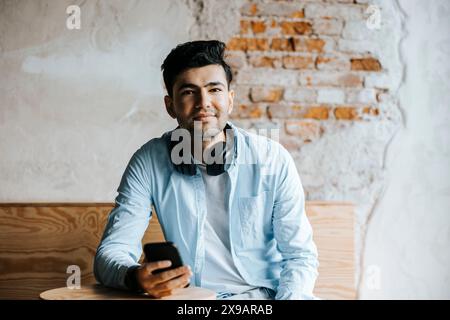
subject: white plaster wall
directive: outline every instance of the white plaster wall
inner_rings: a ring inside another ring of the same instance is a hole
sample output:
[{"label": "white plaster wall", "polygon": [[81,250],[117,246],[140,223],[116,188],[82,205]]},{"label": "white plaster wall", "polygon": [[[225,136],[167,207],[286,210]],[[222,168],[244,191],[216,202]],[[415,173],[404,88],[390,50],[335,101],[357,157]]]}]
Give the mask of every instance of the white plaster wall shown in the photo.
[{"label": "white plaster wall", "polygon": [[405,126],[395,137],[388,150],[386,161],[386,170],[387,182],[383,195],[376,205],[369,223],[364,256],[364,275],[360,290],[360,298],[369,299],[385,298],[390,299],[450,299],[450,98],[450,2],[446,0],[425,1],[421,0],[400,0],[399,2],[405,16],[404,26],[407,34],[401,45],[401,52],[406,68],[405,77],[399,92],[400,105],[404,114]]},{"label": "white plaster wall", "polygon": [[[189,40],[189,30],[195,21],[185,1],[136,0],[130,1],[110,0],[106,1],[42,0],[0,0],[0,201],[113,201],[122,172],[132,153],[149,139],[176,125],[166,113],[163,102],[163,84],[160,68],[163,59],[176,44]],[[77,3],[81,8],[81,30],[67,30],[66,25],[66,6]]]},{"label": "white plaster wall", "polygon": [[[239,28],[239,8],[243,1],[158,0],[108,1],[0,0],[0,201],[113,201],[122,172],[132,153],[150,138],[157,136],[175,124],[167,115],[162,100],[164,92],[159,67],[166,54],[178,43],[196,38],[217,38],[224,41]],[[401,9],[393,0],[357,1],[377,4],[382,10],[382,28],[376,31],[358,27],[352,35],[367,42],[343,41],[365,50],[370,47],[385,69],[383,75],[372,80],[390,89],[391,96],[380,106],[387,116],[373,123],[328,123],[323,138],[293,154],[309,199],[354,201],[357,205],[356,259],[358,263],[359,297],[364,298],[449,298],[450,190],[449,182],[450,144],[449,113],[449,37],[449,0],[400,0]],[[82,30],[67,30],[65,8],[70,4],[80,4],[82,11]],[[256,121],[247,127],[274,126],[278,124]]]}]

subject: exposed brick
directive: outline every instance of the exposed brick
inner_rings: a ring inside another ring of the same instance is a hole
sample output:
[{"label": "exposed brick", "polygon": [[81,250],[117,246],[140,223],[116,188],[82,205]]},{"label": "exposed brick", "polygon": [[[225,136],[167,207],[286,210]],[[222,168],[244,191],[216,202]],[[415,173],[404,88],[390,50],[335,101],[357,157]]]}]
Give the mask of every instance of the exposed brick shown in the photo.
[{"label": "exposed brick", "polygon": [[306,86],[322,86],[345,87],[361,87],[363,83],[363,77],[357,74],[351,73],[340,73],[321,71],[311,73],[302,73],[300,76],[300,81],[301,85]]},{"label": "exposed brick", "polygon": [[381,64],[377,59],[373,58],[364,58],[360,59],[351,59],[351,68],[352,70],[365,71],[379,71],[382,69]]},{"label": "exposed brick", "polygon": [[366,75],[365,74],[364,85],[365,87],[370,88],[389,88],[394,86],[394,82],[391,76],[387,74],[381,73],[371,73]]},{"label": "exposed brick", "polygon": [[294,41],[294,45],[295,51],[319,52],[325,51],[324,50],[325,44],[326,44],[325,40],[317,38],[295,38]]},{"label": "exposed brick", "polygon": [[343,103],[345,99],[345,94],[343,90],[339,89],[319,89],[318,91],[317,102],[322,103]]},{"label": "exposed brick", "polygon": [[243,35],[247,35],[249,33],[251,25],[250,21],[246,20],[241,20],[240,23],[240,34]]},{"label": "exposed brick", "polygon": [[283,2],[285,1],[276,3],[275,2],[261,3],[246,3],[241,9],[241,14],[249,16],[274,16],[281,17],[304,18],[303,5],[295,2]]},{"label": "exposed brick", "polygon": [[253,88],[252,88],[250,93],[250,97],[253,102],[279,102],[283,94],[283,89],[281,88],[256,87],[255,87]]},{"label": "exposed brick", "polygon": [[360,119],[360,116],[357,109],[353,107],[337,107],[336,109],[335,107],[334,114],[335,118],[341,120],[356,120]]},{"label": "exposed brick", "polygon": [[292,135],[297,136],[303,140],[303,142],[308,143],[320,138],[323,132],[319,122],[315,121],[305,120],[287,120],[285,123],[285,130],[288,135]]},{"label": "exposed brick", "polygon": [[271,119],[275,119],[298,118],[296,119],[302,118],[305,112],[305,108],[303,108],[300,106],[294,105],[296,106],[290,106],[281,104],[277,104],[275,105],[269,105],[267,111],[267,116]]},{"label": "exposed brick", "polygon": [[378,108],[368,107],[364,107],[363,110],[363,114],[366,114],[372,116],[378,116],[379,114],[379,110]]},{"label": "exposed brick", "polygon": [[281,29],[278,23],[275,19],[266,19],[265,22],[266,29],[264,34],[271,37],[279,37],[281,34]]},{"label": "exposed brick", "polygon": [[241,119],[251,118],[253,119],[262,117],[265,113],[265,111],[262,106],[261,106],[257,104],[240,104],[236,106],[235,105],[234,109],[231,114],[231,118],[243,118]]},{"label": "exposed brick", "polygon": [[247,69],[239,70],[236,76],[236,84],[245,84],[267,86],[296,86],[298,83],[298,71],[293,70],[279,69],[275,73],[273,69],[263,68],[255,68],[253,69]]},{"label": "exposed brick", "polygon": [[269,49],[269,47],[268,40],[264,38],[233,38],[228,42],[227,47],[228,50],[253,51],[265,51]]},{"label": "exposed brick", "polygon": [[377,99],[376,90],[372,89],[364,89],[360,90],[351,90],[347,91],[346,96],[346,102],[349,103],[376,103]]},{"label": "exposed brick", "polygon": [[290,17],[293,18],[303,18],[305,17],[304,10],[303,8],[302,10],[294,11],[291,13]]},{"label": "exposed brick", "polygon": [[271,48],[272,50],[281,51],[294,51],[295,49],[295,42],[293,38],[274,38],[273,40],[272,38]]},{"label": "exposed brick", "polygon": [[279,67],[281,66],[281,62],[280,58],[276,57],[262,56],[250,56],[249,59],[250,64],[255,67],[269,67],[274,68]]},{"label": "exposed brick", "polygon": [[244,52],[236,51],[227,51],[225,57],[226,62],[232,67],[232,68],[237,69],[244,67],[246,63],[246,57]]},{"label": "exposed brick", "polygon": [[282,58],[283,67],[289,69],[313,69],[314,67],[314,61],[311,56],[286,56]]},{"label": "exposed brick", "polygon": [[[396,81],[397,69],[394,64],[388,67],[381,58],[385,41],[372,41],[365,35],[376,32],[365,27],[364,10],[368,5],[360,5],[361,1],[372,3],[368,0],[246,0],[242,12],[241,31],[234,37],[245,38],[244,43],[234,43],[234,54],[230,59],[233,69],[237,69],[234,83],[240,92],[235,100],[235,109],[232,116],[236,121],[242,121],[252,128],[276,123],[281,129],[280,141],[287,149],[298,152],[307,143],[321,138],[325,127],[334,130],[351,125],[350,121],[371,120],[379,121],[390,117],[386,110],[393,107],[384,99],[394,96],[394,92],[382,90],[392,88],[392,81]],[[258,45],[252,38],[265,38],[269,48],[263,43]],[[375,64],[361,60],[371,57],[379,63]],[[389,16],[387,19],[386,26],[390,26]],[[338,119],[337,123],[328,119]]]},{"label": "exposed brick", "polygon": [[235,93],[235,100],[234,98],[235,105],[244,104],[248,103],[249,101],[249,94],[250,88],[249,86],[241,85],[236,85],[233,83],[232,82],[231,88]]},{"label": "exposed brick", "polygon": [[323,134],[323,122],[331,117],[340,120],[354,120],[371,119],[380,115],[380,102],[384,96],[389,96],[389,91],[383,91],[391,86],[390,76],[378,77],[385,73],[380,61],[376,58],[379,51],[378,42],[369,42],[371,31],[364,27],[365,21],[363,13],[365,6],[354,0],[289,1],[285,0],[248,1],[241,9],[243,17],[239,34],[227,43],[232,55],[225,57],[236,72],[234,84],[238,87],[232,118],[253,123],[266,123],[265,115],[274,122],[284,125],[283,136],[291,139],[289,143],[296,149],[305,143],[313,141]]},{"label": "exposed brick", "polygon": [[247,38],[233,38],[229,40],[226,46],[228,50],[247,50]]},{"label": "exposed brick", "polygon": [[286,118],[295,119],[307,119],[324,120],[328,119],[329,115],[329,108],[325,106],[320,106],[304,107],[297,105],[292,106],[280,104],[276,104],[274,105],[269,105],[268,107],[267,114],[270,119],[276,118],[283,119],[288,119]]},{"label": "exposed brick", "polygon": [[338,86],[347,87],[360,87],[362,84],[362,78],[359,76],[354,74],[348,73],[349,74],[339,75],[338,74],[337,79],[336,83],[338,83]]},{"label": "exposed brick", "polygon": [[251,27],[254,34],[264,33],[266,30],[266,25],[264,21],[252,21],[251,23]]},{"label": "exposed brick", "polygon": [[302,88],[301,88],[290,87],[285,90],[283,99],[287,101],[306,103],[304,102],[314,102],[316,101],[316,97],[317,95],[315,90]]},{"label": "exposed brick", "polygon": [[311,107],[307,109],[305,114],[302,116],[305,118],[320,120],[324,120],[328,119],[329,115],[329,108],[324,106],[320,106],[316,107]]},{"label": "exposed brick", "polygon": [[342,31],[343,27],[343,22],[342,20],[332,19],[319,19],[313,22],[313,31],[315,34],[322,35],[340,35]]},{"label": "exposed brick", "polygon": [[317,69],[322,70],[350,70],[350,62],[349,58],[344,56],[331,55],[327,55],[325,56],[318,56],[316,60],[316,65]]},{"label": "exposed brick", "polygon": [[307,35],[311,34],[312,30],[312,28],[311,23],[307,22],[299,21],[290,22],[292,21],[283,21],[280,23],[281,31],[282,33],[286,35]]}]

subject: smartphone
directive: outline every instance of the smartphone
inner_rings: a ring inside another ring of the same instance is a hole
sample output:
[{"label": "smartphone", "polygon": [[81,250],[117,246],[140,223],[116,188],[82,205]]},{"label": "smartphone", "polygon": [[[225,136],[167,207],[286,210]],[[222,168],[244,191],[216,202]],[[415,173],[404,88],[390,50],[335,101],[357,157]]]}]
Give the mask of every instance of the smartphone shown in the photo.
[{"label": "smartphone", "polygon": [[144,245],[144,249],[145,259],[148,262],[154,262],[164,260],[169,260],[172,262],[171,266],[166,268],[160,269],[153,271],[153,275],[162,272],[179,267],[183,266],[182,260],[178,250],[175,245],[171,242],[161,242],[159,243],[148,243]]}]

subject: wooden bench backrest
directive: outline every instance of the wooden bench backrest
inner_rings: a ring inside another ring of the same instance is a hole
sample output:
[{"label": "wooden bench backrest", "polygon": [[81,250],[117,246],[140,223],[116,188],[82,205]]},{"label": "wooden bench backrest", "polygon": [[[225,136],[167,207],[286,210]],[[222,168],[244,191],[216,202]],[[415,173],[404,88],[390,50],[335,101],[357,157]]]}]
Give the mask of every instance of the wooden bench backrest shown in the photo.
[{"label": "wooden bench backrest", "polygon": [[[95,283],[92,269],[95,252],[103,233],[107,217],[113,206],[112,204],[93,203],[24,204],[0,204],[0,299],[36,299],[42,291],[65,286],[68,276],[66,272],[69,265],[78,265],[81,270],[81,285]],[[332,299],[355,299],[354,274],[354,238],[353,205],[346,203],[324,202],[307,202],[306,210],[314,231],[314,237],[319,253],[319,276],[314,293],[321,298]],[[157,219],[152,219],[142,243],[161,241],[165,240]]]}]

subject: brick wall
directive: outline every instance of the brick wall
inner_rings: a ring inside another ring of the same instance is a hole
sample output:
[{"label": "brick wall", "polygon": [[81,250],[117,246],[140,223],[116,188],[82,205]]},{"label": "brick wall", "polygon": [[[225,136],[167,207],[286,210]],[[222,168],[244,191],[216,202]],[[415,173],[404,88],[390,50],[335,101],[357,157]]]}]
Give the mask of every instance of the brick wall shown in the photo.
[{"label": "brick wall", "polygon": [[[366,232],[374,211],[387,186],[386,154],[391,141],[404,123],[403,111],[398,104],[398,90],[403,79],[404,65],[399,49],[404,32],[402,12],[395,0],[295,0],[287,1],[265,0],[243,0],[237,3],[238,10],[230,9],[228,29],[236,30],[233,34],[219,37],[228,44],[228,60],[235,70],[235,80],[232,86],[236,92],[235,108],[232,115],[233,121],[239,126],[248,129],[278,128],[280,141],[292,154],[301,178],[307,200],[327,200],[350,201],[356,205],[356,223],[355,236],[357,268],[356,282],[360,284],[364,271],[364,252]],[[213,26],[219,36],[222,25],[211,18],[209,22],[200,24],[203,30],[211,30]],[[373,5],[378,9],[380,24],[375,28],[369,28],[367,22],[374,22]]]},{"label": "brick wall", "polygon": [[388,89],[373,82],[373,76],[383,72],[383,66],[375,55],[356,40],[364,39],[367,5],[350,0],[338,0],[325,3],[318,1],[246,1],[240,11],[240,31],[227,42],[228,60],[235,70],[235,79],[234,88],[237,94],[233,119],[245,127],[258,122],[275,123],[279,126],[281,143],[294,153],[305,144],[312,143],[323,135],[326,130],[325,123],[340,121],[378,121],[380,114],[379,104]]}]

